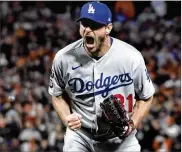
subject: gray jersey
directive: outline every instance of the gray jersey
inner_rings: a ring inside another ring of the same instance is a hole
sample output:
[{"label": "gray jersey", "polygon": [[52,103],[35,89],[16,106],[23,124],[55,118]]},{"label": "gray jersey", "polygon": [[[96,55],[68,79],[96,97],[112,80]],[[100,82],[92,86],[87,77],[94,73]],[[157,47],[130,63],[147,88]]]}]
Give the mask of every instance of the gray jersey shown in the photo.
[{"label": "gray jersey", "polygon": [[55,57],[53,63],[52,67],[52,71],[50,79],[49,93],[54,96],[62,95],[63,91],[67,92],[71,100],[71,108],[73,112],[76,112],[82,115],[83,119],[82,125],[86,127],[91,128],[98,129],[98,118],[101,117],[102,113],[100,106],[101,102],[110,95],[112,94],[119,98],[123,104],[125,108],[128,113],[132,112],[134,106],[136,101],[135,98],[136,94],[140,99],[146,99],[150,97],[154,94],[154,88],[148,73],[145,65],[144,60],[140,52],[135,49],[135,48],[124,42],[114,38],[112,38],[113,42],[110,48],[106,54],[98,60],[91,58],[84,49],[83,44],[83,38],[69,45],[58,52]]}]

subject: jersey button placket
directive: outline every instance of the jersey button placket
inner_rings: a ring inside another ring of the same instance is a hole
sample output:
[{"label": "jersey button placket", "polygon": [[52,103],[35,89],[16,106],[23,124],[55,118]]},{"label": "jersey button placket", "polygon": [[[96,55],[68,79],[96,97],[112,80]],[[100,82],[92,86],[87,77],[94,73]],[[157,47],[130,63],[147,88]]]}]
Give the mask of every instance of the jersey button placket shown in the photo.
[{"label": "jersey button placket", "polygon": [[94,90],[95,96],[94,94],[95,102],[95,117],[94,121],[95,119],[96,130],[98,127],[97,123],[97,119],[98,111],[97,113],[99,106],[98,108],[101,98],[102,97],[98,94],[96,93],[99,91],[96,87],[96,82],[99,78],[100,80],[100,70],[99,72],[97,64],[95,64],[94,69],[94,83],[95,83],[94,87],[95,85]]}]

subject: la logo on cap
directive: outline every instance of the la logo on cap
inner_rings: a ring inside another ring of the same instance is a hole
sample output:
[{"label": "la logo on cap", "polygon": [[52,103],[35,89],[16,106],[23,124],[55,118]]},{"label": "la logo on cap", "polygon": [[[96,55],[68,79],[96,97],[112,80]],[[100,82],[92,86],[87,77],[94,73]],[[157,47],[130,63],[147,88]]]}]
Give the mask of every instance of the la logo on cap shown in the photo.
[{"label": "la logo on cap", "polygon": [[95,9],[93,8],[92,4],[89,4],[88,13],[90,13],[94,14],[95,13]]}]

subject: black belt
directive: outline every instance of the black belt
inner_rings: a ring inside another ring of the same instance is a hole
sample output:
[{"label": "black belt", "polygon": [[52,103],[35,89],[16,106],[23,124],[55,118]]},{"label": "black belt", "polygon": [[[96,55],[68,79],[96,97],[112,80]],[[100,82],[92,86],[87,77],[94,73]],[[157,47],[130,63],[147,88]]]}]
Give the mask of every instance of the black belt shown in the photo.
[{"label": "black belt", "polygon": [[81,130],[94,140],[99,141],[104,141],[110,139],[117,137],[116,136],[112,130],[110,129],[109,129],[105,132],[104,133],[98,132],[97,133],[96,129],[87,128],[82,126],[81,129]]}]

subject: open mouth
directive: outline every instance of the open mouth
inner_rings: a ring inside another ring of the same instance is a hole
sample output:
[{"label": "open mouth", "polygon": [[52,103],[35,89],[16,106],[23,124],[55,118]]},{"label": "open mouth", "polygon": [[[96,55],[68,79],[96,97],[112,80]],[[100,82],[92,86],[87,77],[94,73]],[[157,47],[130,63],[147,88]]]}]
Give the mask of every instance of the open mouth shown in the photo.
[{"label": "open mouth", "polygon": [[85,36],[86,44],[91,45],[95,44],[94,43],[94,38],[90,36],[86,36],[86,38]]}]

